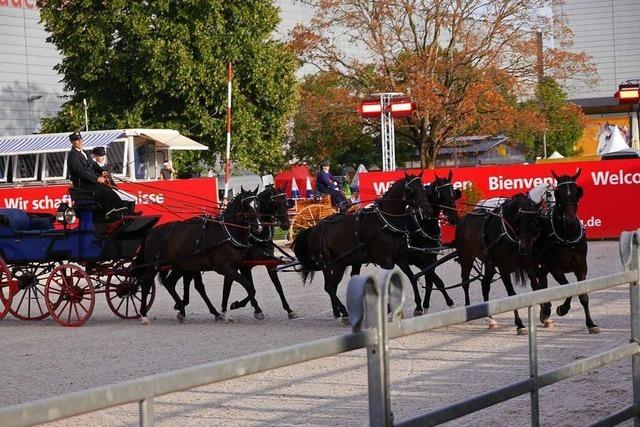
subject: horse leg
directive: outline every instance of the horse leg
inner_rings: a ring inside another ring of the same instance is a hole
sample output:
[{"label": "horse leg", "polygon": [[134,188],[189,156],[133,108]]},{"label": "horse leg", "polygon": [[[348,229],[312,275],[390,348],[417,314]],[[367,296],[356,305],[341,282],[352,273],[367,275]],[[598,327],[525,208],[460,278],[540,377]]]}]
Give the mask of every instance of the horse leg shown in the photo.
[{"label": "horse leg", "polygon": [[151,267],[147,267],[144,272],[142,277],[141,290],[141,295],[140,314],[143,325],[148,325],[151,323],[147,317],[147,303],[149,294],[152,286],[153,286],[155,277],[157,273],[156,269]]},{"label": "horse leg", "polygon": [[[492,281],[495,274],[495,270],[492,266],[488,266],[485,269],[485,273],[482,278],[481,283],[481,288],[483,297],[483,301],[485,302],[489,301],[490,291]],[[489,323],[488,325],[489,329],[497,329],[498,325],[497,321],[491,316],[489,316]]]},{"label": "horse leg", "polygon": [[[570,311],[571,305],[572,297],[567,297],[563,303],[556,308],[556,313],[560,316],[565,316]],[[569,283],[564,273],[551,271],[551,273],[555,280],[561,285],[567,284]]]},{"label": "horse leg", "polygon": [[[245,298],[239,301],[234,301],[230,306],[230,310],[235,310],[246,306],[251,300],[251,296],[247,295]],[[240,268],[240,273],[244,278],[250,282],[252,287],[255,287],[254,284],[251,272],[251,268],[244,266]]]},{"label": "horse leg", "polygon": [[[179,322],[183,323],[186,316],[185,307],[176,290],[177,281],[180,277],[180,274],[173,275],[171,273],[163,283],[163,285],[169,293],[175,302],[174,309],[178,310],[176,317]],[[189,278],[189,272],[184,276]]]},{"label": "horse leg", "polygon": [[[203,282],[201,273],[197,273],[193,275],[194,283],[194,287],[201,297],[209,309],[210,313],[214,315],[216,320],[222,320],[222,316],[215,308],[211,302],[206,292]],[[187,288],[186,281],[185,283],[185,289]]]},{"label": "horse leg", "polygon": [[409,279],[413,289],[415,306],[413,314],[415,316],[423,315],[422,302],[418,286],[418,281],[415,277],[409,265],[406,261],[402,260],[403,261],[398,261],[397,265],[401,270]]},{"label": "horse leg", "polygon": [[233,280],[229,277],[225,275],[224,277],[223,286],[222,304],[221,308],[222,312],[222,317],[224,318],[226,314],[227,311],[228,301],[230,294],[232,284]]},{"label": "horse leg", "polygon": [[[437,289],[441,291],[442,294],[448,307],[452,307],[454,304],[454,302],[447,293],[445,285],[441,278],[434,272],[436,271],[432,271],[426,275],[426,280],[434,284]],[[428,302],[427,297],[425,294],[425,308],[428,308],[429,300]],[[429,293],[429,297],[433,286],[427,286],[427,290]]]},{"label": "horse leg", "polygon": [[287,301],[283,291],[282,285],[280,281],[276,270],[271,268],[267,268],[267,272],[272,281],[277,292],[281,300],[282,305],[283,309],[287,312],[288,319],[294,319],[299,317],[290,307]]},{"label": "horse leg", "polygon": [[[546,278],[546,273],[542,273],[542,269],[528,269],[527,274],[531,283],[532,288],[534,291],[540,289],[546,289],[548,285]],[[540,310],[539,315],[540,321],[544,326],[546,328],[552,328],[554,324],[554,321],[550,319],[551,311],[551,303],[547,302],[540,305]]]},{"label": "horse leg", "polygon": [[338,269],[324,270],[328,272],[325,275],[325,291],[329,294],[332,301],[332,306],[335,318],[339,318],[341,324],[345,325],[348,324],[348,313],[345,307],[337,296],[337,288],[344,274],[345,268],[343,267],[338,267]]},{"label": "horse leg", "polygon": [[[254,309],[254,318],[257,320],[264,320],[264,315],[255,298],[255,288],[251,279],[244,276],[236,271],[234,271],[224,275],[229,277],[242,285],[247,292],[247,298],[251,303],[251,304]],[[235,309],[234,308],[232,303],[231,309]]]},{"label": "horse leg", "polygon": [[471,271],[473,264],[473,257],[463,257],[460,259],[461,265],[461,273],[462,287],[464,292],[465,302],[465,306],[470,305],[469,290],[469,279]]},{"label": "horse leg", "polygon": [[[589,298],[588,294],[580,294],[579,297],[580,302],[585,312],[585,317],[586,325],[588,329],[590,334],[596,334],[600,332],[600,328],[598,326],[592,319],[590,314],[589,305]],[[586,260],[581,260],[584,262],[579,262],[577,267],[574,271],[575,276],[578,281],[582,281],[586,279],[587,273],[587,269]]]},{"label": "horse leg", "polygon": [[[515,291],[512,284],[510,275],[499,269],[502,280],[506,290],[509,296],[517,295]],[[518,335],[525,335],[529,332],[525,327],[521,319],[517,310],[514,310],[514,322],[516,326]]]},{"label": "horse leg", "polygon": [[201,283],[202,279],[201,273],[188,273],[183,276],[183,294],[182,303],[184,308],[189,304],[190,300],[190,296],[189,294],[191,281],[193,278],[195,286],[196,277],[199,277]]}]

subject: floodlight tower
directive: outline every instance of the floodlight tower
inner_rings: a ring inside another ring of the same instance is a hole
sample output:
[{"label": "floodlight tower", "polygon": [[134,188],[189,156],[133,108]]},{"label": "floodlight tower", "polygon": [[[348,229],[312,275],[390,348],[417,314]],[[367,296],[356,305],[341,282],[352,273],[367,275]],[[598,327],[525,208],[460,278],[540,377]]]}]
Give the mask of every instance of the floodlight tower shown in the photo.
[{"label": "floodlight tower", "polygon": [[362,102],[359,111],[362,118],[375,118],[380,117],[381,123],[382,155],[382,171],[391,171],[395,170],[395,141],[394,118],[406,117],[410,117],[416,106],[410,98],[398,92],[373,93],[370,98]]}]

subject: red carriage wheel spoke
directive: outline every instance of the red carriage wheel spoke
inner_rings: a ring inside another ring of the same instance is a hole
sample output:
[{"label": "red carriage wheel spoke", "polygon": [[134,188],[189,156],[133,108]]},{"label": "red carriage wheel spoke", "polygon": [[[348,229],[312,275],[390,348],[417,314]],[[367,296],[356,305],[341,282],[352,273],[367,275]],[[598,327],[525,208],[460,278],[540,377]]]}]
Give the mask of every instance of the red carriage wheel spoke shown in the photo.
[{"label": "red carriage wheel spoke", "polygon": [[73,302],[72,305],[76,315],[76,317],[78,320],[82,318],[81,317],[78,311],[77,305],[81,305],[81,304]]}]

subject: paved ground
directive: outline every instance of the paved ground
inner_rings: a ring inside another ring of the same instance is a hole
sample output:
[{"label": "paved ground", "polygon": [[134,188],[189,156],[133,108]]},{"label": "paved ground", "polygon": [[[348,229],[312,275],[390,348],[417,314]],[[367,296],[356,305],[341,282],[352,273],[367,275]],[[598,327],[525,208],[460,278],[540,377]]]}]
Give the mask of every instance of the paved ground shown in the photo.
[{"label": "paved ground", "polygon": [[[259,300],[268,318],[257,322],[249,309],[233,313],[234,324],[215,322],[194,292],[186,324],[177,324],[167,292],[161,290],[152,311],[152,326],[144,327],[136,321],[120,321],[111,314],[104,299],[98,300],[92,319],[85,326],[74,329],[61,328],[51,320],[29,323],[7,318],[0,324],[3,375],[0,384],[0,406],[32,400],[227,358],[349,332],[333,320],[320,276],[311,285],[302,286],[295,272],[281,275],[289,302],[302,318],[288,320],[263,269],[255,269]],[[159,425],[204,426],[342,426],[367,424],[366,356],[363,350],[163,397],[155,400],[156,420]],[[391,341],[392,406],[398,421],[528,376],[527,338],[516,336],[510,313],[496,317],[501,327],[495,331],[488,330],[483,320]],[[602,328],[601,335],[588,335],[581,307],[575,302],[573,311],[565,318],[557,318],[554,330],[539,330],[541,373],[629,340],[628,288],[620,287],[591,295],[592,316]],[[542,425],[580,426],[631,403],[630,360],[548,387],[541,392]],[[450,425],[514,426],[528,424],[529,400],[526,396],[471,415]],[[52,425],[134,425],[137,421],[137,406],[131,405],[59,422]],[[621,270],[616,242],[594,242],[589,251],[590,278]],[[220,304],[221,277],[211,273],[204,278],[213,301]],[[459,267],[453,263],[440,268],[446,283],[458,281]],[[433,311],[446,309],[440,295],[433,293]],[[492,298],[506,295],[499,281],[493,286]],[[478,284],[472,287],[472,301],[482,300]],[[458,305],[464,300],[460,289],[450,292]],[[340,288],[343,301],[346,278]],[[365,272],[376,271],[370,266]]]}]

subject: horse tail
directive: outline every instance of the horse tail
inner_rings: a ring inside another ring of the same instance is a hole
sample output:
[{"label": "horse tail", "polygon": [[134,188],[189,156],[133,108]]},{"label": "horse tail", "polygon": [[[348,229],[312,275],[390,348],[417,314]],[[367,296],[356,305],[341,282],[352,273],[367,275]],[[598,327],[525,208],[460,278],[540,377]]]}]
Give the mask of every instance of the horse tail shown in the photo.
[{"label": "horse tail", "polygon": [[300,275],[304,283],[309,282],[313,280],[314,272],[318,267],[316,262],[314,261],[309,244],[309,239],[312,229],[313,228],[307,228],[297,233],[293,243],[293,250],[296,256],[296,257],[302,268]]},{"label": "horse tail", "polygon": [[519,267],[514,271],[513,276],[514,280],[516,284],[520,284],[522,287],[526,287],[527,283],[527,277],[525,273],[525,270],[521,267]]}]

